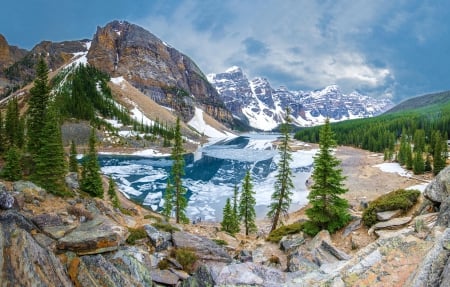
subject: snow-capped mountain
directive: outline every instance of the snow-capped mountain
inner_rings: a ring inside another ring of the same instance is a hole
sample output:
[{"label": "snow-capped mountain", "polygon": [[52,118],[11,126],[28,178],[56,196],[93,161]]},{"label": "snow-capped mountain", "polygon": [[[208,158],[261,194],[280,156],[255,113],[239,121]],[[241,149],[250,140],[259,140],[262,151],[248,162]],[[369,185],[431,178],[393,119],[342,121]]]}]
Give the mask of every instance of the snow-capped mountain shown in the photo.
[{"label": "snow-capped mountain", "polygon": [[282,121],[285,109],[290,108],[294,124],[301,126],[310,126],[323,124],[327,116],[332,121],[340,121],[350,119],[370,117],[382,113],[394,105],[389,99],[377,99],[362,95],[356,92],[347,95],[342,93],[337,85],[328,86],[321,90],[309,91],[290,91],[284,87],[273,89],[267,79],[259,77],[249,80],[240,67],[232,67],[223,73],[208,75],[208,80],[214,85],[221,96],[227,108],[232,112],[235,117],[248,122],[250,126],[260,130],[269,131],[277,127]]}]

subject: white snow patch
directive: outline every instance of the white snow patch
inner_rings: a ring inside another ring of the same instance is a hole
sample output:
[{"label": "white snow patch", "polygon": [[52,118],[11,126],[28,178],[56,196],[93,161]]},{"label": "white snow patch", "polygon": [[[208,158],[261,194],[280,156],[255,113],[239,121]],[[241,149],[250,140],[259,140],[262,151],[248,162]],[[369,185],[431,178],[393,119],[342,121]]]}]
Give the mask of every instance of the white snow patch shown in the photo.
[{"label": "white snow patch", "polygon": [[143,123],[145,125],[152,126],[154,122],[143,114],[139,109],[138,109],[136,104],[134,104],[135,107],[131,110],[132,118],[139,122]]},{"label": "white snow patch", "polygon": [[133,155],[145,157],[161,157],[170,156],[170,154],[165,154],[155,150],[151,149],[147,149],[145,150],[137,151],[131,154]]},{"label": "white snow patch", "polygon": [[404,177],[410,177],[412,176],[411,172],[408,171],[403,168],[397,163],[384,163],[376,165],[373,167],[378,167],[381,171],[391,173],[396,173]]},{"label": "white snow patch", "polygon": [[206,124],[203,117],[203,110],[200,109],[196,107],[195,110],[195,114],[193,118],[188,122],[188,124],[199,132],[211,138],[222,138],[232,135],[229,133],[224,133],[219,131],[211,126]]},{"label": "white snow patch", "polygon": [[111,82],[117,85],[121,85],[120,84],[125,81],[123,77],[124,76],[120,76],[120,77],[111,78]]},{"label": "white snow patch", "polygon": [[408,190],[418,190],[422,192],[422,193],[424,192],[426,187],[427,187],[429,183],[423,183],[421,184],[420,184],[408,187],[408,188],[405,189]]}]

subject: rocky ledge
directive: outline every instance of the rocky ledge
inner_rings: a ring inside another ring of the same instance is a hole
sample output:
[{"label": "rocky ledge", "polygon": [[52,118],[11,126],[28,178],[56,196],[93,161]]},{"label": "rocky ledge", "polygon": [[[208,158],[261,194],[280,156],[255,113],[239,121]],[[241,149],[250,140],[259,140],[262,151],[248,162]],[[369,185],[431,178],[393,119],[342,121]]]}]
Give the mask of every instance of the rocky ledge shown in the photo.
[{"label": "rocky ledge", "polygon": [[[246,241],[228,237],[224,247],[206,236],[191,233],[186,230],[200,230],[202,226],[180,226],[166,222],[157,215],[128,203],[128,209],[114,209],[107,200],[86,198],[79,195],[67,199],[57,198],[29,182],[21,182],[0,184],[0,248],[3,255],[0,259],[0,281],[6,286],[136,286],[351,286],[450,286],[450,232],[448,203],[449,195],[450,167],[442,172],[426,189],[422,206],[406,216],[396,211],[380,213],[378,224],[371,229],[373,241],[365,246],[360,239],[366,231],[357,215],[347,229],[332,237],[324,230],[313,238],[300,233],[284,237],[280,242],[278,255],[267,256],[261,252],[261,248],[272,243],[260,241],[252,248],[246,248]],[[136,234],[141,229],[141,236],[130,240],[132,234]],[[348,242],[353,248],[343,248],[342,242]],[[433,213],[433,208],[423,208],[424,204],[439,210]]]}]

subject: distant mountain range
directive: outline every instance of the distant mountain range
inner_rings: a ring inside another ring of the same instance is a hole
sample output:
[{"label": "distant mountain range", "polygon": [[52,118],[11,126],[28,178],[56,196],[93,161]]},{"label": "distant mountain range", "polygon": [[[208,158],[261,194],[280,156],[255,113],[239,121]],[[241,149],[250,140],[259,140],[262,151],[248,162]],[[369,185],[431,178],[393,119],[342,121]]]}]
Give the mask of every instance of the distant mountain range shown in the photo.
[{"label": "distant mountain range", "polygon": [[354,92],[350,94],[343,94],[337,85],[330,85],[321,90],[309,91],[291,91],[283,87],[275,89],[270,84],[267,79],[259,77],[249,80],[240,67],[232,67],[223,73],[208,75],[208,80],[214,85],[221,96],[227,108],[231,111],[233,115],[256,129],[267,131],[275,129],[281,124],[286,108],[290,108],[294,124],[302,127],[318,125],[323,123],[327,117],[332,121],[341,121],[349,119],[372,117],[381,113],[394,106],[390,99],[377,99]]}]

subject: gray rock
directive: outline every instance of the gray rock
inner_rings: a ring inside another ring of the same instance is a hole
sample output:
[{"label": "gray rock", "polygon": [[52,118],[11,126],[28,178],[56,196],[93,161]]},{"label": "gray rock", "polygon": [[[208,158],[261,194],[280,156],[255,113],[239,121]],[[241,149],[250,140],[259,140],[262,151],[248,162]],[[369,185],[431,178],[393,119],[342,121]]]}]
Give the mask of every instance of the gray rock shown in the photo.
[{"label": "gray rock", "polygon": [[14,197],[8,192],[4,191],[0,191],[0,209],[6,210],[12,208],[14,204]]},{"label": "gray rock", "polygon": [[40,187],[33,183],[34,182],[20,180],[13,183],[13,190],[17,192],[22,192],[26,189],[34,190],[38,192],[40,196],[44,196],[46,192],[45,191],[44,189]]},{"label": "gray rock", "polygon": [[350,273],[361,274],[374,265],[378,263],[382,260],[382,254],[381,254],[379,249],[375,249],[375,250],[371,252],[371,253],[364,257],[358,263],[354,265],[349,270]]},{"label": "gray rock", "polygon": [[219,286],[229,285],[234,286],[238,285],[265,286],[279,286],[284,283],[286,279],[285,274],[281,271],[277,269],[268,267],[250,262],[235,264],[231,264],[224,267],[219,273],[215,281],[216,285]]},{"label": "gray rock", "polygon": [[182,270],[177,269],[169,268],[170,271],[179,277],[180,280],[185,280],[189,278],[191,276],[188,273]]},{"label": "gray rock", "polygon": [[441,203],[446,201],[450,194],[450,166],[448,166],[439,173],[425,189],[424,193],[423,193],[425,197],[432,201],[436,203]]},{"label": "gray rock", "polygon": [[346,237],[352,232],[359,229],[360,228],[362,223],[362,219],[360,217],[349,224],[345,229],[343,233],[343,237],[345,238]]},{"label": "gray rock", "polygon": [[0,192],[7,192],[7,188],[5,184],[2,182],[0,182]]},{"label": "gray rock", "polygon": [[161,231],[150,225],[144,225],[144,228],[152,244],[157,252],[164,250],[172,246],[172,235],[168,232]]},{"label": "gray rock", "polygon": [[402,211],[400,210],[394,210],[392,211],[388,211],[380,212],[376,213],[377,219],[379,221],[387,221],[392,219],[400,215]]},{"label": "gray rock", "polygon": [[42,228],[50,226],[56,226],[63,225],[63,221],[62,220],[57,214],[45,213],[44,214],[40,214],[35,216],[31,219],[38,227],[42,229]]},{"label": "gray rock", "polygon": [[168,270],[151,269],[153,270],[150,271],[153,281],[159,283],[172,286],[176,286],[179,280],[179,277],[175,274]]},{"label": "gray rock", "polygon": [[411,221],[412,217],[408,216],[408,217],[395,218],[388,221],[380,222],[379,222],[374,225],[369,229],[368,233],[371,234],[376,230],[383,229],[397,229],[403,226],[409,222]]},{"label": "gray rock", "polygon": [[204,265],[201,265],[192,276],[191,276],[186,280],[183,281],[181,286],[184,287],[211,287],[215,286],[215,283],[212,275],[208,267]]},{"label": "gray rock", "polygon": [[75,252],[79,255],[94,254],[117,250],[119,245],[124,242],[127,231],[125,228],[117,224],[108,218],[99,215],[94,219],[81,224],[74,230],[67,235],[60,239],[58,241],[56,246],[58,250],[64,251],[71,251]]},{"label": "gray rock", "polygon": [[111,262],[117,269],[133,278],[143,286],[148,287],[152,287],[152,280],[150,271],[149,266],[151,266],[151,260],[150,256],[148,252],[143,250],[136,247],[125,247],[110,255],[105,255],[109,262]]},{"label": "gray rock", "polygon": [[297,234],[283,236],[279,243],[280,245],[280,249],[284,251],[288,252],[298,247],[304,243],[306,241],[305,240],[303,232],[301,232]]},{"label": "gray rock", "polygon": [[175,231],[172,236],[172,240],[175,247],[180,248],[187,248],[193,250],[199,258],[199,259],[216,261],[229,263],[233,260],[224,249],[224,248],[218,245],[213,241],[209,239],[204,237],[191,234],[186,232],[180,231]]},{"label": "gray rock", "polygon": [[306,273],[308,273],[314,271],[319,270],[319,266],[307,259],[303,256],[297,251],[292,253],[287,256],[287,271],[290,272],[295,272],[300,271]]},{"label": "gray rock", "polygon": [[322,241],[321,248],[325,250],[331,254],[339,260],[347,260],[351,259],[351,256],[340,250],[330,243],[331,242],[326,241]]},{"label": "gray rock", "polygon": [[74,172],[69,172],[65,177],[65,181],[66,185],[69,189],[73,191],[79,189],[80,185],[79,186],[78,173]]},{"label": "gray rock", "polygon": [[243,249],[245,250],[241,250],[236,258],[238,260],[241,262],[252,262],[253,260],[252,251]]},{"label": "gray rock", "polygon": [[448,285],[441,285],[441,280],[443,279],[447,280],[445,277],[443,278],[440,277],[446,267],[448,259],[450,252],[448,249],[450,249],[450,228],[446,228],[444,232],[435,239],[435,244],[433,248],[428,252],[409,283],[407,286],[415,287],[428,286],[450,286]]},{"label": "gray rock", "polygon": [[445,267],[441,275],[440,282],[440,286],[450,286],[450,260],[447,260],[446,266]]},{"label": "gray rock", "polygon": [[0,213],[0,280],[2,286],[73,286],[72,282],[67,275],[66,269],[51,251],[40,245],[29,232],[36,228],[32,222],[27,219],[22,215],[11,210]]}]

